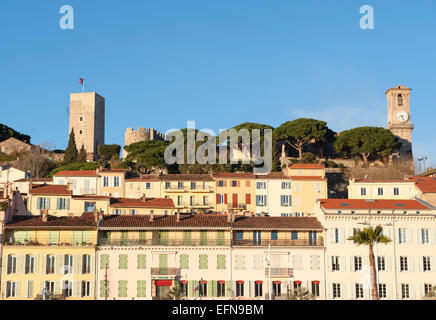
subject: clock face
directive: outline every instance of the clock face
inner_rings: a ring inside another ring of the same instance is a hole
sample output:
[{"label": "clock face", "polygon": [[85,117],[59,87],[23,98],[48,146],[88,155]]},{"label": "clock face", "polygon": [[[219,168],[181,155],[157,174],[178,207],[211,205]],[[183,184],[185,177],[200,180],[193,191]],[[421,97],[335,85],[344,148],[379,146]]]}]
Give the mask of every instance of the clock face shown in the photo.
[{"label": "clock face", "polygon": [[396,120],[400,122],[406,122],[409,118],[409,116],[407,112],[403,111],[398,111],[395,115]]}]

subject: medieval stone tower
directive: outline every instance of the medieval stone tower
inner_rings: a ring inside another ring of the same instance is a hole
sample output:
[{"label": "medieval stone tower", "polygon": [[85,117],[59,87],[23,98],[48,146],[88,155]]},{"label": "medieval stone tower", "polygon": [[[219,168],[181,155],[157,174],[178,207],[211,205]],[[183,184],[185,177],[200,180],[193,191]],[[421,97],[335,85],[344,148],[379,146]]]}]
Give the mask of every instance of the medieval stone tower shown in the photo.
[{"label": "medieval stone tower", "polygon": [[386,93],[388,113],[387,121],[388,123],[387,127],[395,136],[399,137],[402,144],[399,154],[400,158],[408,160],[413,160],[412,149],[412,131],[415,126],[411,123],[410,104],[410,95],[411,89],[401,85],[389,89]]},{"label": "medieval stone tower", "polygon": [[98,157],[97,148],[99,145],[104,144],[105,130],[105,99],[95,92],[87,92],[83,93],[74,93],[70,94],[70,109],[69,134],[74,127],[76,146],[79,151],[82,145],[83,144],[87,154],[87,159],[93,161]]},{"label": "medieval stone tower", "polygon": [[[158,140],[162,141],[165,140],[165,135],[152,128],[147,128],[139,127],[136,132],[131,127],[126,129],[125,134],[125,146],[127,146],[133,143],[143,141],[154,140]],[[123,159],[127,158],[128,153],[123,147]]]}]

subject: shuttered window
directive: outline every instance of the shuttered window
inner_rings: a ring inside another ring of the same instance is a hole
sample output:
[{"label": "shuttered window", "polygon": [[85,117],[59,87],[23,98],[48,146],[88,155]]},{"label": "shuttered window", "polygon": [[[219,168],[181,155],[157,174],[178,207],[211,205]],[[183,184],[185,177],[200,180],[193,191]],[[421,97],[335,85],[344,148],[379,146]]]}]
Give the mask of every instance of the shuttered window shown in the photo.
[{"label": "shuttered window", "polygon": [[162,275],[167,275],[168,273],[168,255],[166,254],[160,254],[159,257],[159,274]]},{"label": "shuttered window", "polygon": [[138,254],[137,257],[137,269],[146,269],[146,255],[144,254]]},{"label": "shuttered window", "polygon": [[199,269],[208,269],[208,255],[204,254],[200,254],[199,257]]},{"label": "shuttered window", "polygon": [[191,245],[192,245],[191,235],[191,231],[185,231],[184,233],[184,237],[183,242],[184,240],[184,245],[190,246]]},{"label": "shuttered window", "polygon": [[226,256],[224,255],[219,254],[218,256],[217,254],[217,269],[226,269]]},{"label": "shuttered window", "polygon": [[127,269],[128,267],[128,255],[126,254],[120,254],[119,257],[119,269]]},{"label": "shuttered window", "polygon": [[109,281],[101,280],[100,283],[100,297],[104,297],[109,296]]},{"label": "shuttered window", "polygon": [[127,283],[129,283],[125,280],[119,280],[118,283],[118,297],[127,297]]},{"label": "shuttered window", "polygon": [[200,245],[207,245],[207,231],[200,231]]},{"label": "shuttered window", "polygon": [[138,280],[137,283],[137,297],[145,297],[146,295],[146,280]]},{"label": "shuttered window", "polygon": [[217,245],[224,245],[225,242],[224,239],[225,234],[224,231],[218,231],[217,234]]},{"label": "shuttered window", "polygon": [[181,254],[180,257],[180,268],[183,269],[188,269],[189,267],[189,255],[187,254]]},{"label": "shuttered window", "polygon": [[109,255],[107,254],[102,254],[100,257],[100,269],[105,269],[109,267]]}]

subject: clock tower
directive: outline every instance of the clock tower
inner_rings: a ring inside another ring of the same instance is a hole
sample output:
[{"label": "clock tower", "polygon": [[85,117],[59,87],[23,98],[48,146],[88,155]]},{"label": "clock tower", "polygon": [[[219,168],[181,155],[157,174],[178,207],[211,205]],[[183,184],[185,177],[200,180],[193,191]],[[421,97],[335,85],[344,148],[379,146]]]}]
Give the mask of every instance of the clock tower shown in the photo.
[{"label": "clock tower", "polygon": [[388,124],[387,129],[391,131],[394,135],[398,137],[402,145],[399,151],[400,158],[412,160],[413,159],[412,150],[412,131],[415,126],[411,123],[410,108],[410,95],[411,89],[401,85],[389,89],[386,93],[388,113],[387,120]]}]

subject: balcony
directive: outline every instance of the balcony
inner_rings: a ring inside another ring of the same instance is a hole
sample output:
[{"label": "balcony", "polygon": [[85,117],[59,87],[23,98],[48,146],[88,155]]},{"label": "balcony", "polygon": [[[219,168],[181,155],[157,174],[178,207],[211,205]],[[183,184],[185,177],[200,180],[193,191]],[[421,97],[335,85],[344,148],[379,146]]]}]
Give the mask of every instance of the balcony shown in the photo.
[{"label": "balcony", "polygon": [[176,268],[168,268],[152,267],[151,270],[151,275],[154,276],[158,276],[160,275],[165,276],[163,275],[171,276],[175,276],[180,275],[180,269]]},{"label": "balcony", "polygon": [[277,247],[292,246],[310,246],[321,247],[324,245],[322,237],[316,240],[305,239],[299,240],[286,240],[288,239],[278,240],[237,240],[238,239],[233,240],[233,246],[267,246],[269,245]]},{"label": "balcony", "polygon": [[190,207],[195,208],[209,208],[212,206],[208,203],[198,202],[191,202],[190,205]]},{"label": "balcony", "polygon": [[206,193],[204,192],[208,193],[214,190],[209,186],[197,186],[194,188],[193,188],[188,189],[192,192],[197,192],[202,193],[200,192]]},{"label": "balcony", "polygon": [[187,187],[169,186],[171,187],[165,188],[166,193],[167,192],[187,192],[188,190],[188,188]]},{"label": "balcony", "polygon": [[7,246],[95,246],[96,244],[88,240],[79,239],[71,237],[50,238],[48,237],[38,237],[35,239],[23,239],[5,238],[4,245]]},{"label": "balcony", "polygon": [[205,240],[197,239],[179,239],[175,240],[153,239],[132,239],[124,240],[118,239],[110,240],[106,239],[102,239],[98,242],[100,246],[230,246],[230,240],[226,239],[203,239]]},{"label": "balcony", "polygon": [[80,194],[83,195],[96,195],[96,189],[92,188],[80,188]]},{"label": "balcony", "polygon": [[[293,277],[293,270],[290,268],[271,268],[271,277],[282,278],[289,278]],[[265,276],[268,277],[269,275],[269,268],[265,268]]]},{"label": "balcony", "polygon": [[247,207],[246,204],[240,203],[228,203],[227,205],[227,209],[232,210],[230,209],[241,210],[246,210]]}]

